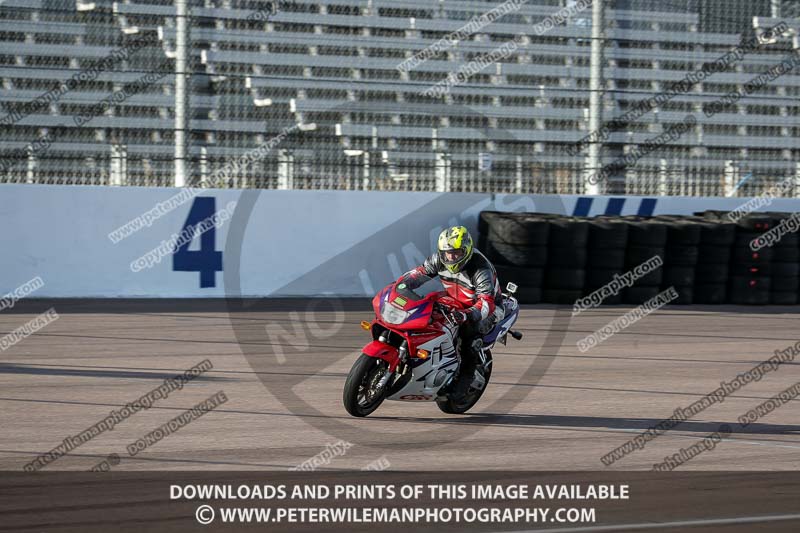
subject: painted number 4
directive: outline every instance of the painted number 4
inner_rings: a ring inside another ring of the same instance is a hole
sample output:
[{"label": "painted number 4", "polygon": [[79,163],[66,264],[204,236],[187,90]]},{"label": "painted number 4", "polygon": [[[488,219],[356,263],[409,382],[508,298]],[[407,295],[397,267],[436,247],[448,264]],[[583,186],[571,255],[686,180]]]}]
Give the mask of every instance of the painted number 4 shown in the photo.
[{"label": "painted number 4", "polygon": [[173,253],[173,271],[192,272],[200,272],[200,288],[216,287],[215,273],[222,270],[222,251],[215,251],[216,239],[216,228],[213,224],[204,232],[200,234],[200,250],[189,250],[190,245],[196,240],[199,225],[203,221],[211,218],[216,211],[215,207],[216,203],[214,197],[198,197],[194,200],[188,215],[181,230],[181,235],[191,236],[185,242],[177,247]]}]

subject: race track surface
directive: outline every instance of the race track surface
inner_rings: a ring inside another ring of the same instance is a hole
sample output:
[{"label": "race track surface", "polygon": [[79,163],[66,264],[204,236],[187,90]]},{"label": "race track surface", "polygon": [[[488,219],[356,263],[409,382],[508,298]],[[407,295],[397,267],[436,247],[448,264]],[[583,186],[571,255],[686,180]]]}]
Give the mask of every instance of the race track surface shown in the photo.
[{"label": "race track surface", "polygon": [[[375,461],[393,470],[643,470],[729,424],[731,436],[682,466],[680,470],[796,470],[800,465],[800,430],[795,399],[745,428],[737,422],[739,416],[800,380],[799,361],[786,363],[607,467],[599,458],[693,402],[800,339],[800,314],[796,308],[673,306],[646,317],[583,354],[575,343],[628,310],[625,306],[586,311],[570,320],[570,309],[541,306],[524,306],[518,326],[525,339],[496,348],[491,386],[474,411],[464,416],[445,415],[433,404],[386,402],[370,419],[352,419],[342,407],[341,394],[347,372],[368,338],[358,322],[372,317],[366,301],[338,302],[337,307],[306,300],[286,300],[228,313],[224,302],[30,302],[0,313],[0,331],[6,335],[52,305],[61,318],[0,353],[0,470],[15,470],[118,409],[207,358],[214,367],[146,410],[136,413],[47,466],[43,470],[87,470],[113,453],[121,458],[114,470],[288,470],[343,439],[350,445],[343,454],[336,453],[319,470],[358,470]],[[133,456],[126,451],[130,444],[220,390],[229,401]]]}]

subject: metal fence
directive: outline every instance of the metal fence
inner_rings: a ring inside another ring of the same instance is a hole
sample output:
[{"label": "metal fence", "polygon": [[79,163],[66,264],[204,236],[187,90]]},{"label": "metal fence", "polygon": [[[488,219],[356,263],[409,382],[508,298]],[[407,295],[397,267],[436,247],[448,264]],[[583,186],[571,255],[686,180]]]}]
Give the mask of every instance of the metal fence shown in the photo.
[{"label": "metal fence", "polygon": [[[190,184],[195,186],[363,190],[419,190],[542,193],[584,193],[596,182],[598,192],[614,194],[680,195],[752,195],[790,177],[800,177],[800,99],[797,52],[798,2],[761,0],[605,0],[511,0],[492,2],[409,0],[316,0],[312,1],[186,0],[6,0],[0,3],[0,182],[93,185],[167,186]],[[597,139],[598,159],[587,156],[592,112],[609,130]],[[592,43],[600,43],[600,79],[592,85]],[[186,99],[177,81],[181,58],[186,57]],[[679,83],[691,75],[697,82],[683,88]],[[593,18],[595,5],[602,7],[602,19]],[[176,181],[183,160],[187,176]],[[800,196],[800,186],[786,194]]]}]

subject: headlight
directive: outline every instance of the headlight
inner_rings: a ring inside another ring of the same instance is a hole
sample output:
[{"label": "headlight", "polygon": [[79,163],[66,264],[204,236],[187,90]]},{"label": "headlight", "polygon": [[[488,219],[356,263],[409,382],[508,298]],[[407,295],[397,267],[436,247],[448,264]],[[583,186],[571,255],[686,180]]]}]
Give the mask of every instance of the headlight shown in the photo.
[{"label": "headlight", "polygon": [[381,315],[383,320],[388,323],[393,324],[402,324],[408,317],[410,313],[402,310],[392,305],[387,303],[384,307]]}]

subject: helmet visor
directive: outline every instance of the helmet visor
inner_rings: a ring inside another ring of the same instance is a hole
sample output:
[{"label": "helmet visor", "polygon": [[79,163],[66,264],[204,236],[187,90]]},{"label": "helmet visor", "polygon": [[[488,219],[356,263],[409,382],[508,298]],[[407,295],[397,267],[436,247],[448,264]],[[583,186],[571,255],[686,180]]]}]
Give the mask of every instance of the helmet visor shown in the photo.
[{"label": "helmet visor", "polygon": [[442,262],[446,265],[454,265],[463,260],[466,254],[466,250],[462,248],[463,249],[441,250],[439,252],[440,258]]}]

